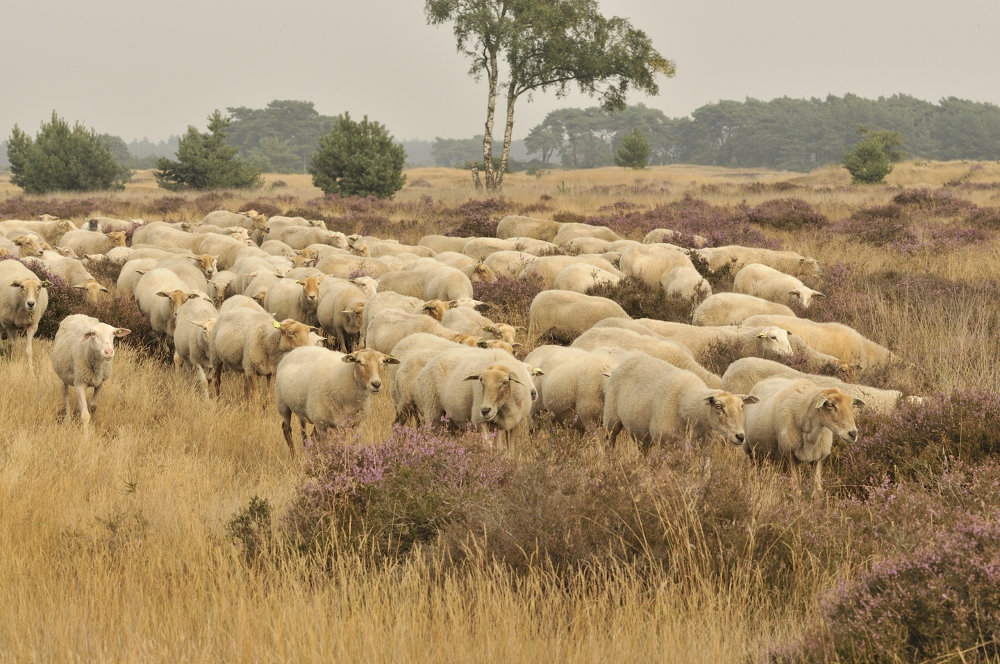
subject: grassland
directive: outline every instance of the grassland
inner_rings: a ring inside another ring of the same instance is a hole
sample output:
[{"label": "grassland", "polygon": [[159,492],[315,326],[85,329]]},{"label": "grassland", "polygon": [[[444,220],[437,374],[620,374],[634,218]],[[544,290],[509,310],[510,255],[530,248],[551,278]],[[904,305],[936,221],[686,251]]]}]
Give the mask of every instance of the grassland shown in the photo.
[{"label": "grassland", "polygon": [[[120,193],[26,197],[0,177],[0,216],[25,218],[47,211],[77,220],[96,213],[126,218],[194,220],[217,208],[324,217],[337,230],[388,235],[413,243],[422,235],[495,223],[504,213],[608,221],[633,238],[659,214],[692,230],[710,231],[741,209],[757,211],[756,222],[741,222],[772,244],[815,256],[827,270],[819,287],[829,295],[815,316],[849,323],[905,358],[904,367],[865,379],[929,398],[923,409],[860,419],[861,446],[836,450],[827,474],[827,496],[815,501],[797,494],[772,467],[753,467],[734,449],[693,450],[679,442],[642,459],[632,445],[606,452],[597,433],[583,435],[545,423],[535,432],[519,431],[510,450],[487,449],[468,436],[450,438],[392,430],[392,407],[383,393],[360,433],[343,435],[338,444],[388,456],[384,477],[344,492],[330,486],[362,467],[313,453],[290,458],[270,403],[245,401],[234,377],[225,381],[222,400],[205,402],[191,377],[128,344],[122,346],[88,440],[76,422],[62,422],[61,385],[46,362],[51,340],[37,339],[34,374],[20,352],[0,359],[0,662],[438,661],[669,662],[815,661],[942,657],[940,661],[996,661],[1000,608],[995,524],[1000,513],[1000,372],[997,368],[1000,164],[912,162],[900,165],[883,186],[851,186],[845,172],[831,167],[807,174],[676,166],[639,171],[608,169],[507,176],[502,198],[474,193],[467,172],[418,168],[393,202],[324,199],[305,176],[271,175],[257,192],[165,193],[143,172]],[[875,612],[889,600],[863,587],[870,578],[886,582],[886,567],[933,570],[930,581],[914,572],[886,613]],[[437,452],[400,461],[386,446],[413,447],[415,441]],[[781,220],[791,201],[806,207],[820,221]],[[920,594],[936,583],[953,595],[946,603]],[[525,311],[514,302],[504,313],[522,325]]]}]

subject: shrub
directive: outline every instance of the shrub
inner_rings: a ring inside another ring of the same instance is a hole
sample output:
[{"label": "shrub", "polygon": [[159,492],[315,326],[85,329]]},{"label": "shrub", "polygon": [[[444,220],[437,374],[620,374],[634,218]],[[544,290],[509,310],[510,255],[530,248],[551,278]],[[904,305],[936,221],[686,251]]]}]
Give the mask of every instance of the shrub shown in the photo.
[{"label": "shrub", "polygon": [[639,170],[647,167],[649,162],[650,146],[648,141],[643,133],[637,128],[622,138],[622,143],[614,157],[614,161],[617,166],[635,169]]},{"label": "shrub", "polygon": [[902,136],[896,131],[881,130],[869,134],[866,128],[859,128],[859,132],[868,135],[856,144],[852,150],[844,155],[842,164],[852,176],[853,183],[872,184],[883,182],[885,177],[892,171],[894,162],[899,161],[902,155],[898,152],[898,147],[902,142]]},{"label": "shrub", "polygon": [[925,187],[917,189],[906,189],[893,197],[893,203],[900,205],[914,207],[922,211],[929,212],[936,215],[948,215],[976,209],[975,204],[956,197],[950,192],[942,190],[931,191]]},{"label": "shrub", "polygon": [[313,177],[313,183],[325,193],[341,196],[375,196],[379,198],[390,198],[405,184],[405,177],[402,172],[406,157],[404,148],[395,142],[384,126],[365,117],[360,123],[352,120],[346,111],[342,116],[337,116],[329,133],[321,137],[317,151],[312,155],[308,170]]},{"label": "shrub", "polygon": [[272,549],[274,545],[274,534],[272,528],[272,508],[268,500],[253,495],[247,507],[231,518],[226,527],[226,532],[231,539],[239,544],[243,552],[245,562],[251,566],[259,564]]},{"label": "shrub", "polygon": [[457,223],[458,225],[448,230],[444,234],[451,237],[495,237],[497,225],[501,219],[513,209],[513,204],[502,198],[490,198],[486,199],[473,199],[459,205],[456,209],[444,211],[443,218],[444,223]]},{"label": "shrub", "polygon": [[637,277],[627,276],[621,278],[617,284],[602,283],[588,290],[586,294],[604,297],[615,301],[633,318],[652,318],[662,320],[680,322],[689,322],[696,302],[690,299],[668,298],[659,287],[651,288]]},{"label": "shrub", "polygon": [[163,157],[157,160],[157,169],[153,174],[160,187],[173,191],[186,189],[203,190],[226,188],[245,189],[260,187],[262,183],[260,171],[252,165],[237,158],[239,149],[225,142],[225,130],[232,120],[216,110],[209,117],[207,132],[198,132],[195,127],[189,126],[186,134],[179,139],[176,161]]},{"label": "shrub", "polygon": [[805,228],[819,228],[829,223],[826,216],[818,212],[808,203],[799,199],[774,199],[763,203],[753,208],[744,207],[747,220],[760,225],[780,230],[797,230]]},{"label": "shrub", "polygon": [[1000,527],[996,511],[987,518],[970,513],[944,527],[943,531],[912,551],[877,563],[855,583],[842,583],[822,605],[822,614],[827,633],[808,640],[788,661],[825,662],[835,658],[840,661],[981,661],[984,657],[992,661],[1000,654]]},{"label": "shrub", "polygon": [[488,303],[491,307],[488,313],[490,318],[510,324],[527,327],[530,304],[536,295],[546,287],[543,278],[537,274],[530,274],[517,278],[499,276],[495,282],[473,282],[474,297],[478,300]]}]

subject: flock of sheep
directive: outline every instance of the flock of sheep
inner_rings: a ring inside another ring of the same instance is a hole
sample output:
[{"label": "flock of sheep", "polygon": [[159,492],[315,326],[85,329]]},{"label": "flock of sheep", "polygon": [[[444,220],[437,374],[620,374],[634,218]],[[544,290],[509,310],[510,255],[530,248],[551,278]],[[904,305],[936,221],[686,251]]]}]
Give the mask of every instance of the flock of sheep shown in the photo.
[{"label": "flock of sheep", "polygon": [[[507,438],[514,427],[543,411],[579,427],[604,426],[611,445],[626,430],[643,448],[682,436],[700,444],[720,439],[742,448],[752,458],[777,460],[794,472],[800,463],[812,465],[814,491],[821,490],[821,467],[835,440],[857,441],[853,407],[892,409],[903,395],[817,374],[868,368],[895,360],[892,352],[845,325],[814,322],[795,314],[823,294],[804,284],[820,274],[816,260],[793,252],[734,246],[687,250],[670,243],[674,232],[659,228],[640,242],[622,238],[606,227],[506,216],[492,238],[425,235],[415,246],[368,236],[348,236],[302,218],[215,211],[196,224],[90,218],[79,228],[68,220],[0,221],[0,252],[21,259],[0,261],[0,326],[9,353],[15,335],[24,335],[29,364],[32,338],[46,308],[48,283],[25,265],[42,268],[96,299],[106,290],[86,269],[93,262],[112,261],[122,265],[116,291],[131,296],[165,346],[172,347],[175,367],[193,369],[205,394],[219,396],[224,373],[242,374],[247,397],[259,391],[258,378],[274,384],[274,401],[289,450],[295,452],[292,422],[296,415],[304,438],[308,422],[318,430],[355,424],[367,414],[371,396],[387,386],[400,422],[475,428]],[[76,402],[86,432],[102,385],[111,373],[115,339],[130,332],[79,313],[62,320],[51,353],[52,366],[64,385],[67,420]],[[585,294],[597,284],[614,283],[627,274],[673,297],[700,301],[689,324],[630,318],[614,300]],[[546,286],[530,304],[528,330],[487,318],[476,309],[472,283],[537,273]],[[695,254],[714,271],[728,265],[736,270],[734,292],[714,293],[694,265]],[[737,356],[720,377],[703,366],[721,346]],[[542,344],[520,359],[519,333],[532,343],[548,337],[565,339],[570,345]],[[800,373],[777,360],[803,356],[811,373]]]}]

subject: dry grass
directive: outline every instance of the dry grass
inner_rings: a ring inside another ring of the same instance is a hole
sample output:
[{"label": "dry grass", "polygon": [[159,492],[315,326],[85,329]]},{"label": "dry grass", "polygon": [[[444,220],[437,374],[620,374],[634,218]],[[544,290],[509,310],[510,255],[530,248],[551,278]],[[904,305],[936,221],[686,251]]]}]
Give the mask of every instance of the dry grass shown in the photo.
[{"label": "dry grass", "polygon": [[[694,494],[653,502],[670,549],[644,568],[611,557],[568,571],[539,563],[524,574],[472,545],[460,566],[449,559],[449,549],[432,542],[392,563],[346,546],[329,557],[329,568],[289,550],[278,550],[258,565],[248,565],[240,547],[227,533],[227,524],[255,495],[267,498],[279,523],[305,478],[301,452],[291,461],[272,406],[263,400],[245,404],[237,378],[226,376],[222,401],[204,403],[193,379],[123,347],[87,440],[77,422],[62,422],[61,386],[48,365],[49,340],[36,341],[36,373],[29,374],[24,356],[0,357],[0,505],[0,588],[0,662],[57,661],[371,661],[761,661],[775,644],[791,642],[814,627],[821,595],[866,567],[875,551],[848,538],[830,543],[831,559],[805,549],[809,518],[836,519],[847,503],[814,504],[791,496],[786,483],[768,468],[754,469],[733,449],[711,451],[711,468],[752,497],[744,509],[765,516],[792,500],[803,522],[788,523],[778,545],[796,584],[788,597],[772,591],[753,546],[724,561],[727,575],[716,574],[720,543],[707,534],[704,498]],[[816,256],[825,266],[844,262],[853,292],[847,311],[860,330],[894,349],[915,366],[902,377],[911,391],[1000,388],[995,352],[996,291],[973,286],[999,274],[1000,240],[947,251],[891,252],[819,230],[772,233],[782,244]],[[860,208],[888,204],[901,188],[937,188],[947,181],[1000,182],[1000,164],[908,163],[899,165],[885,186],[851,187],[842,169],[829,168],[806,174],[676,166],[637,172],[615,169],[509,175],[502,196],[516,206],[543,203],[553,212],[593,215],[602,207],[623,200],[648,208],[691,195],[715,205],[757,204],[775,198],[799,198],[832,220],[843,220]],[[473,199],[468,173],[447,169],[417,169],[387,215],[404,221],[425,195],[441,207]],[[250,194],[223,192],[216,207],[240,209],[247,200],[275,197],[290,210],[320,196],[306,176],[268,175],[266,189]],[[111,200],[120,216],[161,218],[147,210],[166,195],[144,171]],[[544,428],[538,433],[518,432],[511,455],[519,462],[560,464],[553,447],[565,434]],[[936,297],[887,286],[887,274],[930,276],[970,285],[952,296]],[[597,443],[580,439],[580,453],[596,472],[635,460],[634,447],[606,454]],[[362,438],[377,441],[388,435],[393,412],[381,394]],[[981,207],[997,207],[1000,189],[970,188],[959,195]],[[0,202],[21,194],[0,176]],[[412,233],[440,231],[428,217]],[[175,217],[198,218],[192,207],[182,207]],[[180,194],[193,206],[199,194]],[[700,473],[697,464],[681,475]]]}]

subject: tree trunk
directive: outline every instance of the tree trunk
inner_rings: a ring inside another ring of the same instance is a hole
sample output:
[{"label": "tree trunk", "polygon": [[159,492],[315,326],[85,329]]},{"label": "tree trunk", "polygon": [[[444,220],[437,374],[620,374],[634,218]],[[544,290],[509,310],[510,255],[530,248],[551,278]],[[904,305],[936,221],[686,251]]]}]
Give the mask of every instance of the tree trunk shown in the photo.
[{"label": "tree trunk", "polygon": [[495,175],[493,191],[498,191],[502,189],[503,179],[507,167],[512,139],[512,134],[514,122],[514,108],[517,97],[509,87],[506,102],[506,118],[504,135],[501,159]]},{"label": "tree trunk", "polygon": [[484,160],[484,172],[486,189],[490,191],[494,190],[494,173],[492,161],[492,140],[498,82],[498,67],[496,53],[490,53],[488,60],[488,84],[489,90],[488,95],[487,114],[484,132],[483,154]]}]

